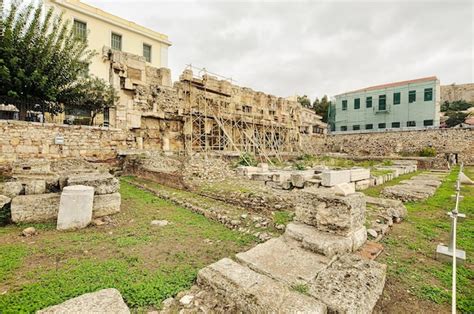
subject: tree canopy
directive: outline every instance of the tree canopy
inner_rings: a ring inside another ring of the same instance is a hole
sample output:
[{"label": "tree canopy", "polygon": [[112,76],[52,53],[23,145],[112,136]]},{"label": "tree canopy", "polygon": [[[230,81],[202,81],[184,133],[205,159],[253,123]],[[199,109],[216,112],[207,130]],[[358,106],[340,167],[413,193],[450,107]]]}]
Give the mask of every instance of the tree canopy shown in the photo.
[{"label": "tree canopy", "polygon": [[306,95],[302,95],[304,96],[299,96],[298,95],[297,100],[303,107],[307,108],[311,108],[311,102],[308,96]]},{"label": "tree canopy", "polygon": [[322,99],[320,101],[317,97],[313,103],[313,107],[315,111],[315,113],[321,116],[322,116],[322,121],[326,123],[327,123],[329,106],[331,105],[331,101],[329,101],[327,95],[324,95]]},{"label": "tree canopy", "polygon": [[34,2],[25,5],[20,1],[13,1],[2,23],[3,34],[0,38],[0,96],[5,96],[14,101],[32,101],[47,105],[45,110],[54,113],[61,110],[57,103],[68,101],[61,96],[68,95],[67,89],[72,87],[93,55],[92,51],[88,50],[86,41],[73,33],[70,21],[64,21],[63,16],[54,14],[53,8],[43,13],[43,6]]}]

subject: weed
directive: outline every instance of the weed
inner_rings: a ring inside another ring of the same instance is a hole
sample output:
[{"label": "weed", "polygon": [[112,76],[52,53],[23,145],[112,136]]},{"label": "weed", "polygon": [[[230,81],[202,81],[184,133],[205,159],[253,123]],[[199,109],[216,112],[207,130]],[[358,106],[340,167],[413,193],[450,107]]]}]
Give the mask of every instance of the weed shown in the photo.
[{"label": "weed", "polygon": [[291,287],[293,290],[299,293],[307,295],[309,294],[309,288],[307,284],[300,283],[302,284],[295,284],[292,286]]},{"label": "weed", "polygon": [[273,221],[275,225],[282,224],[286,225],[287,224],[293,220],[294,213],[286,211],[276,211],[274,212]]}]

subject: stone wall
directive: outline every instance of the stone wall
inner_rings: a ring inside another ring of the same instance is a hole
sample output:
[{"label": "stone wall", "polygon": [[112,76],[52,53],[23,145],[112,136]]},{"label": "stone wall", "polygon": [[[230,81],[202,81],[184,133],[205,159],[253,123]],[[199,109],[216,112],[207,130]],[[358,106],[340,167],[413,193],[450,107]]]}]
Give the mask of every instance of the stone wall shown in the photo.
[{"label": "stone wall", "polygon": [[431,130],[410,131],[398,132],[389,132],[354,134],[340,134],[327,136],[324,142],[319,140],[312,144],[315,152],[337,152],[344,153],[356,156],[391,156],[395,157],[410,154],[416,155],[419,151],[426,147],[431,147],[435,148],[438,154],[438,158],[444,159],[444,154],[454,153],[458,155],[460,160],[469,163],[474,163],[474,129],[435,129]]},{"label": "stone wall", "polygon": [[474,83],[470,83],[468,84],[464,84],[456,85],[454,84],[441,86],[441,103],[448,101],[450,102],[458,100],[464,100],[470,102],[474,102]]},{"label": "stone wall", "polygon": [[[55,159],[77,157],[99,160],[104,160],[115,158],[118,150],[134,148],[136,145],[135,138],[123,130],[84,126],[74,126],[36,123],[19,121],[10,121],[0,120],[0,163],[17,160],[19,158],[48,158]],[[57,135],[61,135],[64,139],[64,144],[55,144],[55,139]]]}]

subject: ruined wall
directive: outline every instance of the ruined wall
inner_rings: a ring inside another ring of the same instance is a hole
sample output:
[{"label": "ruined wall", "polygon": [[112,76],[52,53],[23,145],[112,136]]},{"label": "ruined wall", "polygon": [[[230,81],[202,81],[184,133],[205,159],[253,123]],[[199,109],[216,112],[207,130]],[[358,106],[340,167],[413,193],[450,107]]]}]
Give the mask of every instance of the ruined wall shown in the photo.
[{"label": "ruined wall", "polygon": [[313,147],[322,152],[339,152],[359,156],[398,156],[407,153],[415,154],[425,147],[434,147],[442,159],[444,153],[457,153],[462,161],[469,163],[474,163],[474,129],[436,129],[432,130],[409,131],[403,132],[388,132],[357,134],[347,134],[329,135],[324,142],[320,141],[315,141]]},{"label": "ruined wall", "polygon": [[[122,130],[116,129],[108,129],[96,127],[82,126],[75,126],[48,124],[35,123],[19,121],[6,121],[0,120],[0,163],[4,162],[13,161],[19,158],[50,158],[55,159],[73,157],[79,157],[91,159],[104,160],[116,157],[117,150],[132,148],[136,146],[135,139]],[[62,135],[64,139],[64,145],[55,144],[55,136]]]},{"label": "ruined wall", "polygon": [[450,102],[458,100],[464,100],[468,102],[474,102],[474,83],[470,83],[468,84],[464,84],[456,85],[454,84],[441,86],[441,103],[448,101]]}]

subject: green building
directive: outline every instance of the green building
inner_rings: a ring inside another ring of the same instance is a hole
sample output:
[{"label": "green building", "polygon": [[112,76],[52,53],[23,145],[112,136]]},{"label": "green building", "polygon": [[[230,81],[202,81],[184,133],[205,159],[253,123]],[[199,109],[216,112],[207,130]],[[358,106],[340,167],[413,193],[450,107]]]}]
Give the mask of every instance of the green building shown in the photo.
[{"label": "green building", "polygon": [[335,104],[329,114],[331,133],[381,132],[388,130],[399,130],[433,128],[438,128],[440,123],[440,84],[436,76],[380,85],[345,93],[335,96]]}]

